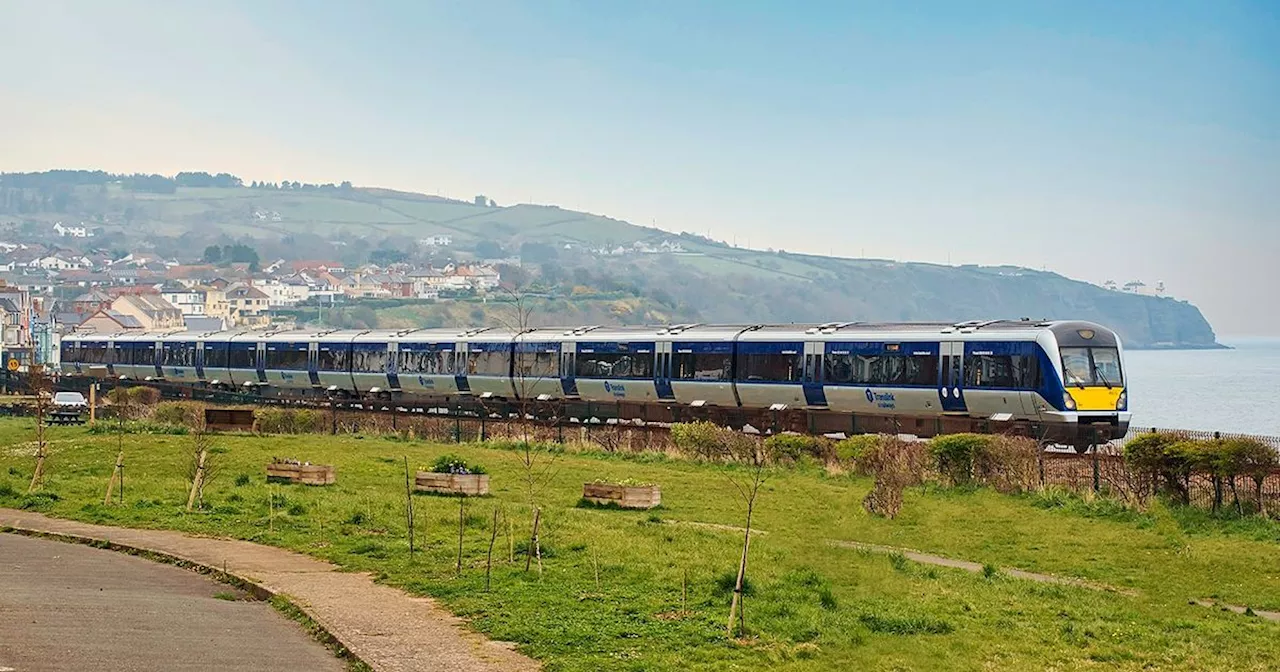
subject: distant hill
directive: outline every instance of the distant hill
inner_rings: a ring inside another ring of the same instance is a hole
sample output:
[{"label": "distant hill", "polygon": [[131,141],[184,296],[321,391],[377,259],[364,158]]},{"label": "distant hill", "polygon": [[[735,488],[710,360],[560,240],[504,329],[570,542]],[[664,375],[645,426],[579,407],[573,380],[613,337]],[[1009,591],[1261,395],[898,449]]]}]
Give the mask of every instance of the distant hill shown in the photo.
[{"label": "distant hill", "polygon": [[[336,258],[354,266],[377,250],[416,250],[416,241],[435,235],[449,235],[453,243],[442,251],[421,252],[458,258],[520,256],[530,278],[547,293],[548,320],[593,316],[625,322],[669,319],[734,322],[963,320],[985,318],[1080,318],[1114,327],[1133,347],[1216,347],[1213,330],[1196,307],[1184,301],[1116,292],[1051,273],[1016,267],[950,266],[742,249],[692,234],[676,234],[598,215],[539,205],[500,206],[478,197],[485,204],[390,190],[337,185],[255,185],[226,174],[186,173],[174,177],[113,175],[91,171],[52,171],[48,173],[0,175],[0,223],[8,223],[5,236],[33,235],[55,221],[83,221],[100,234],[92,244],[108,249],[148,248],[169,256],[197,256],[207,242],[251,241],[264,258]],[[386,316],[387,325],[403,326],[414,318],[403,310]],[[632,311],[619,309],[616,302],[630,296]],[[458,311],[436,311],[440,314],[456,320]]]}]

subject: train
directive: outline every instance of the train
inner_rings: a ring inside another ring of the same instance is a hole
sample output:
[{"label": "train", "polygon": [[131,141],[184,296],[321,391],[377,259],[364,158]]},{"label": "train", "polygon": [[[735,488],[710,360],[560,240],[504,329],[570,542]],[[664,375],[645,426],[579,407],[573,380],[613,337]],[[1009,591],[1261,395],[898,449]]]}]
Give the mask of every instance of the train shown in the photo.
[{"label": "train", "polygon": [[737,411],[740,418],[800,409],[832,426],[831,418],[913,418],[916,422],[967,419],[973,424],[1010,423],[1032,428],[1046,438],[1068,443],[1123,437],[1130,421],[1121,340],[1113,330],[1087,321],[1037,321],[1024,319],[929,323],[827,322],[822,324],[614,326],[378,330],[177,332],[171,333],[71,333],[61,340],[61,375],[172,384],[284,398],[384,400],[397,403],[536,402],[665,409],[671,418]]}]

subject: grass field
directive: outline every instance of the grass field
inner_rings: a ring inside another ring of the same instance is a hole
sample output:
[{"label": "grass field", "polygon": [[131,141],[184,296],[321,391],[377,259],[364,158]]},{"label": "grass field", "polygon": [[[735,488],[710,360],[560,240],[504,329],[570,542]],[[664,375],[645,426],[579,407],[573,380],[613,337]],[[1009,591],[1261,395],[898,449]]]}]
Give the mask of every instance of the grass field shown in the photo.
[{"label": "grass field", "polygon": [[[689,524],[742,525],[743,512],[725,475],[733,468],[661,457],[560,453],[539,498],[543,509],[543,573],[524,571],[523,549],[531,518],[517,452],[493,446],[432,444],[371,436],[220,436],[214,438],[216,475],[206,490],[208,511],[184,513],[190,436],[126,435],[125,505],[104,507],[101,502],[119,439],[78,428],[52,430],[46,496],[25,496],[33,465],[32,420],[6,419],[0,425],[0,504],[105,524],[168,528],[236,537],[299,550],[356,570],[372,571],[388,584],[435,597],[493,638],[514,641],[552,670],[649,669],[1068,669],[1270,669],[1280,656],[1280,623],[1187,604],[1193,598],[1215,598],[1256,608],[1280,609],[1279,527],[1266,521],[1212,519],[1206,514],[1160,508],[1141,514],[1054,493],[1014,497],[983,490],[913,489],[896,521],[870,517],[859,504],[871,485],[865,478],[829,474],[815,466],[772,470],[759,501],[746,604],[747,639],[726,638],[728,594],[721,583],[735,569],[742,536],[733,530]],[[452,451],[489,470],[494,494],[466,502],[463,572],[456,575],[458,500],[418,495],[419,555],[409,559],[404,513],[404,456],[416,468]],[[1072,576],[1126,588],[1131,594],[1045,584],[920,565],[895,556],[834,547],[832,539],[906,547],[990,564]],[[577,507],[584,480],[634,478],[661,484],[664,506],[651,513]],[[325,488],[267,485],[263,467],[274,455],[337,465],[338,484]],[[491,591],[485,591],[484,564],[495,508],[511,523],[499,522]],[[687,574],[688,599],[682,602],[682,580]]]}]

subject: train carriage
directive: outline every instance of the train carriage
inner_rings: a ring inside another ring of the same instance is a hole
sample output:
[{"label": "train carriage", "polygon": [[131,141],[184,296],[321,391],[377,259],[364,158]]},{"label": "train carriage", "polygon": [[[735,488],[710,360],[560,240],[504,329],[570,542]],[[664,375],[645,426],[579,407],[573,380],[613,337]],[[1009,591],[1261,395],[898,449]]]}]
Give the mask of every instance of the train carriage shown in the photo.
[{"label": "train carriage", "polygon": [[455,357],[461,357],[463,364],[460,373],[470,394],[480,398],[515,399],[517,392],[511,376],[514,332],[489,328],[468,329],[457,335]]},{"label": "train carriage", "polygon": [[436,396],[451,398],[468,391],[464,374],[465,360],[459,355],[456,340],[458,332],[452,329],[423,329],[400,332],[393,338],[398,344],[396,358],[397,389],[404,395],[415,396]]},{"label": "train carriage", "polygon": [[657,368],[656,328],[650,327],[608,327],[588,326],[562,332],[561,376],[563,396],[591,402],[614,402],[623,400],[649,403],[672,399],[668,386],[665,398],[659,394],[659,372]]}]

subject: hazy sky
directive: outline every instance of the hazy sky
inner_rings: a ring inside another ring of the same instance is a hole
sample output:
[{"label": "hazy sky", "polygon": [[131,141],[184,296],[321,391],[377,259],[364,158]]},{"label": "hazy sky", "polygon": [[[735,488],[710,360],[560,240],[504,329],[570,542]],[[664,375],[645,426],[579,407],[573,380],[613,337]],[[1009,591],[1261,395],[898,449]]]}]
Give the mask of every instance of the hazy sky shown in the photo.
[{"label": "hazy sky", "polygon": [[503,203],[552,203],[670,229],[696,231],[751,247],[940,262],[1026,265],[1092,281],[1163,280],[1174,295],[1197,303],[1222,336],[1280,333],[1280,2],[1227,0],[1090,2],[682,2],[655,0],[575,2],[77,2],[0,0],[0,58],[9,64],[0,80],[0,171],[62,167],[171,173],[181,170],[229,171],[250,179],[353,182],[469,198],[481,192]]}]

